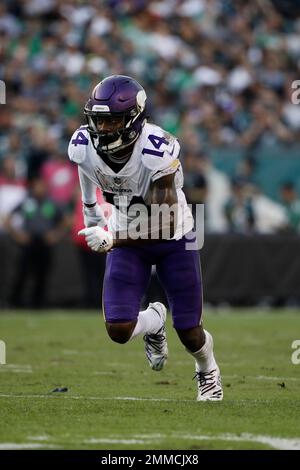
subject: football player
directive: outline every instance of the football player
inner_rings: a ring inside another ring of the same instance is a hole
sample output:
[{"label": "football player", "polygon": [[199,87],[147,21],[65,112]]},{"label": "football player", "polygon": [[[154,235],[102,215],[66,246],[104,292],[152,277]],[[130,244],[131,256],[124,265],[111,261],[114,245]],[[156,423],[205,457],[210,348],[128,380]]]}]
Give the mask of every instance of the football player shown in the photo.
[{"label": "football player", "polygon": [[[160,371],[167,360],[168,352],[165,328],[167,309],[161,302],[150,303],[146,310],[139,311],[151,274],[152,265],[156,265],[156,271],[168,297],[174,327],[182,343],[195,360],[198,391],[197,401],[220,401],[223,397],[220,374],[213,352],[213,340],[211,334],[203,329],[201,318],[202,312],[202,284],[198,249],[185,249],[195,224],[183,192],[183,175],[179,157],[180,145],[175,137],[154,124],[147,122],[146,109],[146,93],[142,86],[131,77],[116,75],[105,78],[95,87],[84,108],[87,124],[80,127],[71,138],[68,151],[70,160],[77,163],[82,194],[85,228],[78,233],[84,235],[91,250],[107,253],[103,293],[103,313],[108,334],[113,341],[123,344],[142,334],[147,358],[152,370]],[[107,222],[100,207],[96,202],[96,187],[101,189],[107,202],[112,204],[112,214]],[[145,229],[137,237],[128,230],[131,223],[135,229],[146,221]],[[163,212],[163,217],[153,224],[154,216],[162,205],[173,210]],[[145,209],[140,217],[136,218],[136,212],[131,210],[136,205]]]}]

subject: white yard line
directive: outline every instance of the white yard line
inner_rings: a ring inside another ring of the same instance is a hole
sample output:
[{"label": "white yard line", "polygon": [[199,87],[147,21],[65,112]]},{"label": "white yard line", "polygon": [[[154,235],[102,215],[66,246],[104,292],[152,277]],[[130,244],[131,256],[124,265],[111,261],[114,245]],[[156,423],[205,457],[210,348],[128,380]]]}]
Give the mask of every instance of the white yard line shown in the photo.
[{"label": "white yard line", "polygon": [[106,443],[121,444],[139,444],[150,443],[173,439],[191,440],[194,441],[201,440],[214,441],[218,440],[236,442],[255,442],[269,445],[275,449],[282,450],[300,450],[300,438],[286,438],[243,433],[239,435],[233,434],[224,434],[213,436],[205,435],[182,434],[178,433],[169,435],[163,434],[146,434],[127,436],[124,440],[124,436],[113,436],[109,438],[93,438],[83,441],[88,444]]},{"label": "white yard line", "polygon": [[31,370],[17,369],[9,370],[1,367],[0,369],[0,373],[9,373],[7,372],[14,373],[23,373],[28,374],[28,373],[30,374],[34,372]]},{"label": "white yard line", "polygon": [[26,365],[10,364],[6,364],[0,367],[0,372],[4,372],[23,373],[32,373],[32,366],[30,365]]},{"label": "white yard line", "polygon": [[224,434],[212,436],[206,435],[178,435],[178,438],[190,440],[209,440],[240,441],[256,442],[269,445],[274,448],[280,450],[300,450],[300,438],[286,438],[269,436],[248,434],[249,433],[243,433],[239,435],[231,434]]},{"label": "white yard line", "polygon": [[[197,403],[195,399],[182,399],[160,398],[138,397],[123,396],[117,397],[82,396],[70,395],[63,393],[56,392],[43,395],[39,394],[6,394],[0,393],[0,398],[22,399],[26,398],[43,399],[54,399],[60,396],[60,399],[79,400],[104,401],[126,401],[157,402],[182,403]],[[240,400],[227,400],[227,403],[233,403],[237,402],[249,405],[265,404],[269,403],[269,400],[255,399],[244,399]]]},{"label": "white yard line", "polygon": [[83,396],[79,396],[67,395],[63,393],[50,393],[52,394],[43,395],[25,394],[21,395],[15,394],[0,394],[0,398],[26,398],[47,399],[51,399],[56,398],[59,394],[62,399],[86,400],[94,400],[105,401],[109,400],[128,401],[143,401],[166,402],[195,402],[195,400],[183,400],[163,398],[159,398],[127,397],[103,397]]},{"label": "white yard line", "polygon": [[[176,399],[160,398],[152,398],[134,397],[113,397],[114,400],[136,401],[145,401],[164,402],[179,402],[177,401],[184,402],[194,402],[194,400],[180,400]],[[104,399],[109,399],[108,397]]]},{"label": "white yard line", "polygon": [[[83,396],[69,395],[65,393],[60,393],[51,393],[43,395],[39,394],[6,394],[0,393],[0,398],[21,399],[33,398],[36,399],[61,399],[93,401],[139,401],[144,402],[187,403],[197,403],[195,399],[182,399],[160,398],[139,397],[121,396],[117,397]],[[227,403],[233,404],[235,403],[251,405],[258,405],[267,404],[271,401],[267,400],[257,399],[241,399],[239,400],[227,400]]]},{"label": "white yard line", "polygon": [[11,369],[15,369],[15,368],[19,369],[23,368],[21,369],[32,369],[32,366],[31,365],[19,364],[7,364],[6,363],[5,368]]},{"label": "white yard line", "polygon": [[0,443],[0,450],[13,450],[32,449],[38,449],[47,447],[48,448],[52,448],[57,446],[48,445],[44,444],[30,443]]},{"label": "white yard line", "polygon": [[258,375],[260,376],[251,377],[249,378],[253,378],[257,380],[278,380],[295,381],[300,381],[300,378],[298,377],[285,377],[281,376],[281,377],[270,376]]},{"label": "white yard line", "polygon": [[[205,441],[251,442],[254,442],[268,445],[278,450],[300,450],[300,438],[287,438],[264,435],[258,435],[246,433],[236,434],[229,433],[216,435],[171,433],[173,434],[139,434],[126,436],[122,435],[113,435],[105,437],[92,437],[83,441],[86,444],[110,444],[139,445],[148,444],[170,440]],[[59,446],[33,442],[28,443],[0,443],[0,450],[53,448],[57,448]],[[46,436],[30,436],[26,439],[34,441],[52,441]]]},{"label": "white yard line", "polygon": [[149,440],[161,440],[166,438],[167,436],[164,434],[158,433],[154,433],[156,434],[142,434],[134,435],[130,436],[133,438],[137,438]]},{"label": "white yard line", "polygon": [[119,438],[121,439],[115,438],[92,438],[90,439],[82,441],[86,444],[122,444],[127,445],[138,444],[142,445],[148,443],[144,440],[138,439],[129,439]]},{"label": "white yard line", "polygon": [[172,433],[174,434],[140,434],[128,436],[120,435],[114,435],[104,438],[95,438],[95,437],[85,440],[84,443],[89,444],[123,444],[127,445],[134,444],[147,444],[157,442],[162,442],[166,440],[173,440],[206,441],[217,441],[240,442],[254,442],[268,445],[278,450],[300,450],[300,438],[286,438],[263,435],[258,435],[246,433],[238,434],[222,434],[213,436],[211,435]]},{"label": "white yard line", "polygon": [[298,377],[288,377],[280,376],[282,377],[270,376],[260,375],[256,376],[252,376],[240,375],[235,374],[233,375],[222,375],[222,378],[225,379],[231,379],[235,378],[244,379],[263,380],[279,380],[300,381],[300,378]]},{"label": "white yard line", "polygon": [[42,436],[29,436],[28,435],[27,440],[32,441],[48,441],[50,437],[46,436],[40,435]]}]

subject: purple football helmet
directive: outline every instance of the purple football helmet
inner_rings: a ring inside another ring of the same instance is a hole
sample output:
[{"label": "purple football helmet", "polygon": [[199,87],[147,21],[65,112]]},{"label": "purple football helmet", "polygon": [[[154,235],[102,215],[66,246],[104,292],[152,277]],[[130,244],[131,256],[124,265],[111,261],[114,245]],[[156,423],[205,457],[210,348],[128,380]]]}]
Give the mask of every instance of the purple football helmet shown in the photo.
[{"label": "purple football helmet", "polygon": [[121,75],[114,75],[106,78],[96,85],[91,96],[85,105],[84,112],[86,116],[88,125],[88,130],[92,138],[93,144],[99,155],[107,155],[112,161],[121,162],[128,157],[128,152],[122,150],[133,144],[139,136],[146,119],[146,93],[142,86],[133,78]]}]

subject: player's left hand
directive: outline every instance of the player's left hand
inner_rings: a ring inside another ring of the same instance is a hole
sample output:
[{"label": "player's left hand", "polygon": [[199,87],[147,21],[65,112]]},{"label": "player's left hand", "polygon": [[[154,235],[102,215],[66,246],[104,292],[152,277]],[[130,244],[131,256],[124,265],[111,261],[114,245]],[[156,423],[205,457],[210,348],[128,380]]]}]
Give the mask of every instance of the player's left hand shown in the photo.
[{"label": "player's left hand", "polygon": [[113,237],[111,233],[98,226],[93,226],[95,227],[91,227],[83,229],[78,232],[78,235],[82,235],[85,236],[86,241],[88,245],[93,251],[102,252],[106,252],[110,250],[113,246]]}]

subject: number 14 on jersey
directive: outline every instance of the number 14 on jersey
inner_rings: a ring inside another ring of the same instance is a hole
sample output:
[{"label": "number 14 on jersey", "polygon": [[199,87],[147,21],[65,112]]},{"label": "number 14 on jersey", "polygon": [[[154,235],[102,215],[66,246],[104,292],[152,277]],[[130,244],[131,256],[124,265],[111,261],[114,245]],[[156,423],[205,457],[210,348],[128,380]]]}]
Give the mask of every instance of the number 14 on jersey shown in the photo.
[{"label": "number 14 on jersey", "polygon": [[161,157],[163,157],[163,151],[159,151],[160,148],[162,144],[166,144],[167,145],[169,144],[168,140],[163,137],[156,136],[152,134],[151,133],[148,137],[148,139],[156,150],[147,148],[143,148],[142,153],[143,154],[147,154],[156,156]]}]

